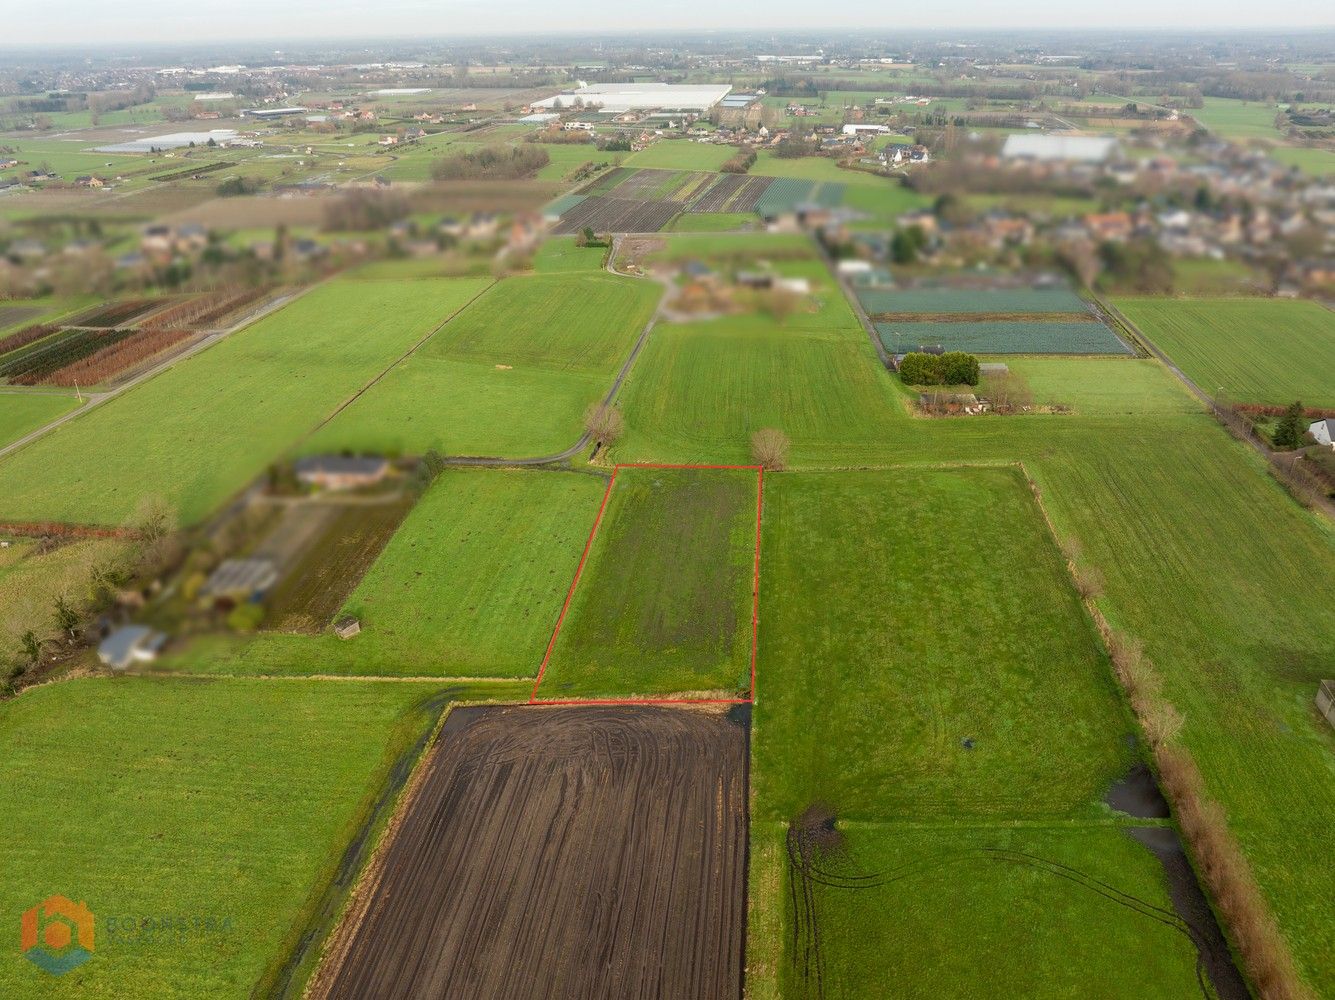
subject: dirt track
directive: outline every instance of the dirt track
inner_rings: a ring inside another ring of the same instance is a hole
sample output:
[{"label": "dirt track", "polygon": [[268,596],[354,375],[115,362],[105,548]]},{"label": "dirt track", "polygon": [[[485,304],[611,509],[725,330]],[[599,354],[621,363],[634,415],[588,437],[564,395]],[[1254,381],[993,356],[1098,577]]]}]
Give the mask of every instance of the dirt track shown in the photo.
[{"label": "dirt track", "polygon": [[449,718],[406,813],[362,899],[336,937],[310,994],[317,997],[736,998],[741,988],[746,834],[746,737],[743,729],[720,714],[653,707],[501,708],[456,710]]}]

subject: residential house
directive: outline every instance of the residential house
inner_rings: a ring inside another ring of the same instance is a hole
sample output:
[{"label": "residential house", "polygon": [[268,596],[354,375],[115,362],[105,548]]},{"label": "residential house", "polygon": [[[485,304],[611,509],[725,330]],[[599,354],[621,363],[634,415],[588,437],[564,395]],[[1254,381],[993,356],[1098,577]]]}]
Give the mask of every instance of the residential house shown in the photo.
[{"label": "residential house", "polygon": [[1311,423],[1307,431],[1319,445],[1335,448],[1335,418],[1327,418]]}]

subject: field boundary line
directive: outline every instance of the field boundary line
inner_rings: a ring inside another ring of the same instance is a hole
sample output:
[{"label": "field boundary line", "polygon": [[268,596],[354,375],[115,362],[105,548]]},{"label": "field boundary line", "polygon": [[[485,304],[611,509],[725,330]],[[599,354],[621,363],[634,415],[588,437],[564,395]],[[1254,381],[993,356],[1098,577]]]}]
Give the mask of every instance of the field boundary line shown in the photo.
[{"label": "field boundary line", "polygon": [[167,680],[178,678],[195,680],[260,681],[332,682],[402,683],[426,684],[431,683],[449,685],[461,683],[474,684],[507,684],[520,685],[529,679],[525,676],[505,678],[497,677],[472,677],[450,676],[434,677],[422,675],[402,676],[382,675],[306,674],[257,674],[205,673],[188,671],[162,670],[154,672],[146,671],[129,672],[127,676]]},{"label": "field boundary line", "polygon": [[[664,705],[753,704],[755,698],[758,637],[761,529],[763,509],[763,466],[752,464],[716,464],[631,462],[615,464],[592,528],[587,539],[571,585],[567,593],[533,685],[529,700],[531,705]],[[703,698],[681,697],[538,698],[538,692],[553,654],[555,646],[602,521],[619,472],[626,468],[754,471],[757,477],[756,522],[752,587],[752,638],[749,669],[749,690],[745,697],[717,697]]]},{"label": "field boundary line", "polygon": [[445,328],[447,324],[469,307],[498,283],[494,278],[464,303],[449,313],[403,354],[389,363],[384,369],[365,384],[308,432],[297,439],[289,449],[289,452],[298,447],[326,426],[368,391],[382,380],[393,370],[413,355]]},{"label": "field boundary line", "polygon": [[606,488],[597,514],[588,536],[571,584],[569,588],[541,663],[530,694],[530,703],[535,702],[538,689],[543,679],[574,594],[586,563],[595,537],[605,512],[620,466],[615,466]]}]

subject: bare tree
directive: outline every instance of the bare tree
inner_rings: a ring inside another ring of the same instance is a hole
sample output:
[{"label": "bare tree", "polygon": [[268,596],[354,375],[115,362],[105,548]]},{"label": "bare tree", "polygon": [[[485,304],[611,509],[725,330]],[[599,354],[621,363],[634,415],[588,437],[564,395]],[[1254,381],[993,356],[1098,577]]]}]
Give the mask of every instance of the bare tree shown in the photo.
[{"label": "bare tree", "polygon": [[772,287],[760,295],[760,307],[773,318],[777,324],[784,325],[788,317],[798,309],[801,303],[801,296],[791,289],[780,287]]},{"label": "bare tree", "polygon": [[624,419],[619,410],[602,403],[592,403],[586,411],[584,418],[585,429],[594,440],[606,447],[616,442],[624,431]]},{"label": "bare tree", "polygon": [[781,471],[785,468],[790,446],[789,438],[780,429],[767,428],[758,431],[753,435],[751,441],[753,458],[767,471]]}]

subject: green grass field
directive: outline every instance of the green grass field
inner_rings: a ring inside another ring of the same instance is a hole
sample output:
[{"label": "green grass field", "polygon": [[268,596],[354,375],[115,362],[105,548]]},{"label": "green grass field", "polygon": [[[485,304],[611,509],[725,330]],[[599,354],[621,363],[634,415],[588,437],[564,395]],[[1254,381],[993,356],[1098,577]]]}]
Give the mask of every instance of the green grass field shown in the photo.
[{"label": "green grass field", "polygon": [[499,284],[451,322],[418,352],[396,367],[303,446],[306,451],[353,449],[421,453],[432,447],[443,454],[525,457],[559,452],[580,438],[584,409],[605,395],[614,375],[652,313],[662,289],[657,283],[596,273],[517,276]]},{"label": "green grass field", "polygon": [[[353,834],[368,817],[376,790],[433,717],[422,705],[440,689],[417,684],[93,679],[70,681],[33,690],[0,707],[10,777],[0,792],[0,817],[8,830],[27,832],[10,840],[0,884],[0,906],[15,917],[55,892],[86,903],[97,919],[95,953],[82,967],[57,981],[20,958],[14,948],[0,970],[0,991],[7,997],[246,997],[295,943]],[[140,931],[140,921],[186,920],[185,933]],[[194,930],[194,919],[228,922],[227,929]]]},{"label": "green grass field", "polygon": [[764,675],[758,678],[758,745],[754,783],[763,819],[790,819],[818,799],[846,819],[876,822],[894,818],[1039,817],[1053,819],[1088,815],[1091,805],[1131,763],[1123,737],[1130,730],[1097,639],[1022,475],[1014,467],[951,470],[773,474],[766,481],[761,604]]},{"label": "green grass field", "polygon": [[572,473],[450,470],[442,474],[347,601],[344,613],[358,615],[364,628],[356,644],[373,647],[373,658],[423,672],[463,676],[533,676],[537,669],[605,487],[602,477]]},{"label": "green grass field", "polygon": [[737,147],[726,145],[717,145],[684,140],[661,140],[640,151],[629,155],[624,161],[626,166],[640,168],[663,168],[679,170],[696,170],[713,171],[738,153]]},{"label": "green grass field", "polygon": [[20,438],[78,407],[79,403],[75,396],[40,393],[0,392],[0,448]]},{"label": "green grass field", "polygon": [[749,691],[757,477],[752,470],[721,470],[620,468],[594,542],[538,693],[544,699],[583,696],[617,697],[709,691],[731,696]]},{"label": "green grass field", "polygon": [[601,269],[609,252],[608,247],[581,247],[576,245],[576,237],[552,237],[542,244],[534,257],[534,270],[540,274],[551,273],[562,273],[570,271],[596,271]]},{"label": "green grass field", "polygon": [[[1335,972],[1325,958],[1335,946],[1335,928],[1311,903],[1335,892],[1335,877],[1315,860],[1302,860],[1294,845],[1309,842],[1335,807],[1335,791],[1326,780],[1335,737],[1310,709],[1316,686],[1335,652],[1335,610],[1309,596],[1335,586],[1335,532],[1295,506],[1251,452],[1231,439],[1200,408],[1186,407],[1170,374],[1154,362],[1110,360],[1084,378],[1062,363],[1040,368],[1026,358],[1023,368],[1040,374],[1048,393],[1075,407],[1075,415],[928,419],[911,419],[891,375],[881,372],[863,331],[846,325],[794,339],[773,328],[737,329],[730,320],[657,328],[622,395],[628,433],[612,454],[619,461],[747,461],[749,432],[760,426],[779,426],[792,438],[791,466],[803,468],[1022,460],[1037,482],[1059,532],[1080,537],[1089,563],[1107,578],[1100,606],[1116,627],[1140,638],[1166,678],[1167,693],[1187,718],[1182,738],[1198,759],[1211,794],[1220,799],[1302,968],[1318,992],[1335,990]],[[1266,637],[1256,623],[1284,620],[1283,636]],[[763,606],[759,681],[763,692],[767,655]]]},{"label": "green grass field", "polygon": [[[818,933],[820,994],[832,1000],[888,995],[909,998],[1003,996],[1049,998],[1077,996],[1199,998],[1194,947],[1176,922],[1157,858],[1117,828],[916,828],[848,823],[844,854],[825,862],[835,872],[870,876],[873,884],[843,888],[812,882],[811,910],[798,925],[802,947],[791,946],[792,930],[752,927],[751,969],[771,963],[782,968],[782,978],[748,979],[749,995],[756,999],[815,996],[816,950],[807,948],[809,927]],[[751,890],[766,887],[789,929],[797,923],[791,896],[781,887],[786,861],[783,826],[763,823],[753,828]],[[1168,914],[1120,906],[1110,889],[1127,894]]]},{"label": "green grass field", "polygon": [[437,281],[336,281],[319,287],[292,304],[63,427],[0,462],[0,518],[119,524],[145,495],[165,498],[187,523],[197,521],[272,462],[486,286],[483,279],[441,279]]},{"label": "green grass field", "polygon": [[1188,113],[1209,130],[1226,139],[1280,139],[1281,133],[1273,126],[1279,109],[1275,104],[1266,102],[1250,102],[1232,98],[1206,97],[1202,108],[1190,109]]},{"label": "green grass field", "polygon": [[[755,997],[809,995],[817,974],[825,997],[880,997],[889,982],[912,996],[1067,996],[1080,983],[1099,982],[1100,995],[1133,997],[1148,964],[1158,996],[1189,996],[1196,983],[1191,941],[1153,918],[1109,903],[1097,881],[1172,911],[1156,858],[1116,829],[1128,820],[1101,802],[1108,788],[1138,759],[1126,737],[1135,728],[1116,691],[1106,657],[1021,471],[1013,467],[783,473],[767,476],[754,759],[753,893],[783,915],[749,937],[750,982]],[[835,817],[846,844],[820,859],[821,870],[853,879],[845,889],[823,877],[799,911],[792,902],[803,881],[784,844],[788,824],[816,804]]]},{"label": "green grass field", "polygon": [[893,412],[901,407],[890,381],[876,371],[874,353],[861,331],[797,331],[777,327],[764,317],[742,316],[688,324],[660,324],[655,330],[623,390],[621,404],[626,415],[627,433],[615,452],[621,460],[747,462],[751,434],[765,427],[780,427],[792,440],[795,460],[819,455],[835,443],[874,444],[883,439]]},{"label": "green grass field", "polygon": [[1178,300],[1118,298],[1115,304],[1204,391],[1213,396],[1221,393],[1230,401],[1283,404],[1299,399],[1310,406],[1335,406],[1335,382],[1330,373],[1335,370],[1335,314],[1312,301],[1257,299],[1204,299]]}]

